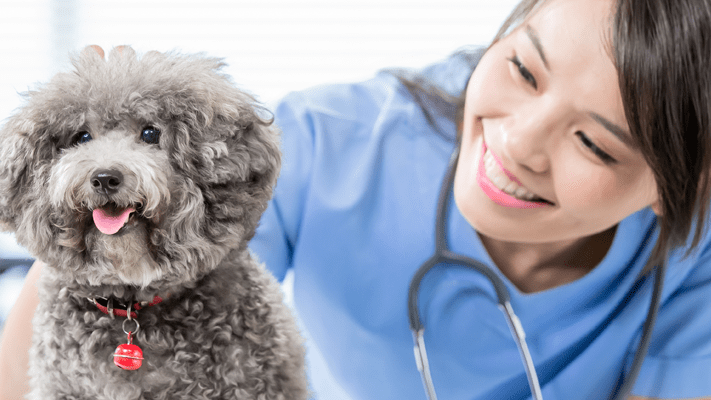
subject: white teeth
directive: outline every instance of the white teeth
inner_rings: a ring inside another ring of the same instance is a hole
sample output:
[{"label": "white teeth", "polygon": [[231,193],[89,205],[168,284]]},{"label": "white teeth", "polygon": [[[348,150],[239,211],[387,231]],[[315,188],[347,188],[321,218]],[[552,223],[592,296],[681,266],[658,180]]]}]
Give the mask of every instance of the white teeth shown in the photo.
[{"label": "white teeth", "polygon": [[495,160],[488,150],[484,153],[484,160],[485,172],[490,181],[498,188],[508,194],[522,200],[530,201],[537,197],[536,195],[530,192],[525,188],[512,181],[500,168]]},{"label": "white teeth", "polygon": [[[529,195],[531,194],[527,192],[525,188],[521,187],[518,187],[515,192],[515,196],[520,197],[531,196]],[[527,198],[529,197],[525,197]]]},{"label": "white teeth", "polygon": [[518,193],[518,190],[516,189],[520,188],[513,182],[509,182],[505,187],[503,190],[508,193],[510,194],[514,194]]}]

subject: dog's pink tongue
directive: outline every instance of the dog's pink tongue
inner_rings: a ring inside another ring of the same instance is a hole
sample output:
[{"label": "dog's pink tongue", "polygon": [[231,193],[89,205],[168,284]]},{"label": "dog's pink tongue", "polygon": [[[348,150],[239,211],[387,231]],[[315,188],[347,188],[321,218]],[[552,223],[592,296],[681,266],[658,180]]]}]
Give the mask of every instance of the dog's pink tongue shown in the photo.
[{"label": "dog's pink tongue", "polygon": [[126,208],[115,213],[111,213],[103,209],[93,209],[93,219],[96,226],[101,232],[108,235],[112,235],[118,232],[126,223],[131,213],[136,210],[132,208]]}]

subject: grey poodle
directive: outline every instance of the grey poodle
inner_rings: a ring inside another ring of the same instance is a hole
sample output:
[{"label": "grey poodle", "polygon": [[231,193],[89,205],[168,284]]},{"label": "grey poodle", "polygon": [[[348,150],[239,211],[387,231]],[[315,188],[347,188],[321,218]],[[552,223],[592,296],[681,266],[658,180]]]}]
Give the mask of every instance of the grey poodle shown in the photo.
[{"label": "grey poodle", "polygon": [[247,246],[270,197],[280,168],[279,138],[268,113],[220,72],[222,61],[213,58],[152,52],[139,57],[130,47],[114,48],[106,61],[100,51],[84,51],[73,60],[74,70],[56,75],[49,83],[27,94],[27,101],[0,129],[0,226],[16,233],[17,241],[48,265],[38,283],[40,302],[34,321],[33,345],[30,353],[31,399],[307,399],[303,343],[290,310],[283,303],[278,283],[251,255]]}]

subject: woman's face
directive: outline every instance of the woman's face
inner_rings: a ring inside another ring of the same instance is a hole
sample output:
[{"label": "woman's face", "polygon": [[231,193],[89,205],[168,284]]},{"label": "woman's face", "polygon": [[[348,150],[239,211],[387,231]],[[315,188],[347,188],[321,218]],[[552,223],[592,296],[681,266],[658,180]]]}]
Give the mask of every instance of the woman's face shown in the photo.
[{"label": "woman's face", "polygon": [[610,53],[610,25],[612,5],[611,0],[550,0],[508,36],[491,46],[478,64],[467,88],[461,149],[454,189],[455,200],[461,212],[474,228],[490,238],[511,242],[540,243],[579,239],[604,231],[634,212],[651,205],[656,209],[657,193],[652,171],[634,145],[627,127],[615,68]]}]

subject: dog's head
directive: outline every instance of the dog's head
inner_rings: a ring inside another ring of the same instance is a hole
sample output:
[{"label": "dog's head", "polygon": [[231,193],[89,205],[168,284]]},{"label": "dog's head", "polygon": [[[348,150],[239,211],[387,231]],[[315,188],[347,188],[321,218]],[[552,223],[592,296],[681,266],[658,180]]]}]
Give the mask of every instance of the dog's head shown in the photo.
[{"label": "dog's head", "polygon": [[48,84],[28,93],[26,102],[0,129],[0,225],[15,232],[19,243],[55,267],[61,275],[89,285],[146,285],[192,280],[215,267],[231,249],[246,247],[268,202],[278,174],[280,159],[278,136],[265,110],[221,73],[222,61],[213,58],[152,52],[139,57],[131,48],[114,49],[106,61],[97,51],[85,51],[74,60],[74,70],[54,77]]}]

